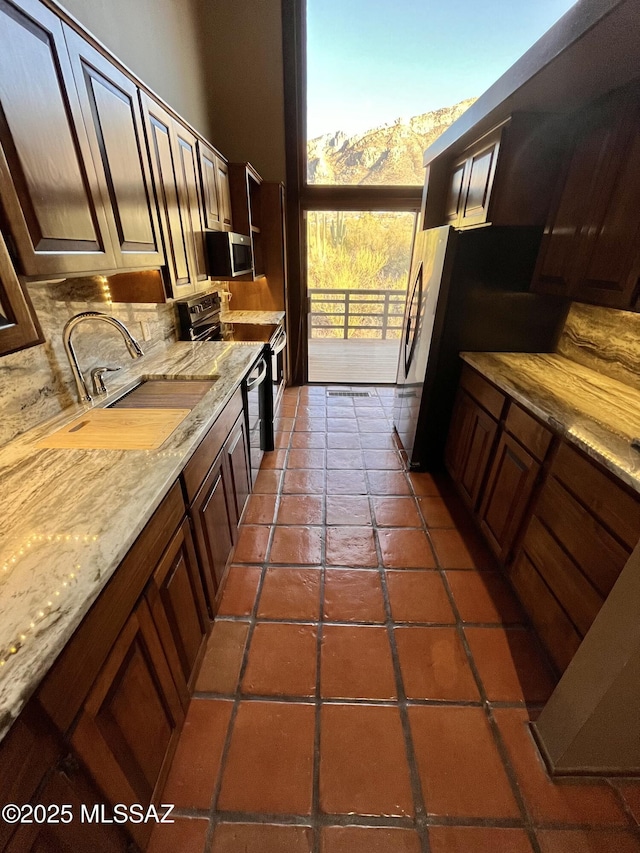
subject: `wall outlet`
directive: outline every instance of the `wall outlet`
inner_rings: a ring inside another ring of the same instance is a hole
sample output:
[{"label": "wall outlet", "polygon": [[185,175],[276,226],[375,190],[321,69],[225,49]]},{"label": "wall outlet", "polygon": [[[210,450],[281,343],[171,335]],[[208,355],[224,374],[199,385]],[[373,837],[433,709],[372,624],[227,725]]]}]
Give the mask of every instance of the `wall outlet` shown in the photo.
[{"label": "wall outlet", "polygon": [[142,320],[144,321],[140,321],[141,335],[141,339],[144,341],[149,341],[151,338],[151,334],[150,327],[148,321]]}]

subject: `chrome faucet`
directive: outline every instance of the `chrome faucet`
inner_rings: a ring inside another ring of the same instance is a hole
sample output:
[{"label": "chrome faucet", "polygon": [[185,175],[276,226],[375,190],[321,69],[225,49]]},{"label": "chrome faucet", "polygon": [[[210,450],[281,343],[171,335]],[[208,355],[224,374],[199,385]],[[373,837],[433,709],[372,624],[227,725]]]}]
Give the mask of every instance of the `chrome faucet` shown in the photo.
[{"label": "chrome faucet", "polygon": [[[140,358],[144,353],[137,341],[122,322],[115,318],[100,312],[92,311],[79,313],[66,322],[63,331],[63,343],[71,368],[76,385],[79,402],[91,402],[93,398],[89,392],[78,363],[77,357],[71,341],[71,334],[77,325],[86,320],[101,320],[115,327],[121,334],[132,358]],[[94,388],[99,388],[98,393],[106,393],[100,390],[100,386],[94,382]]]}]

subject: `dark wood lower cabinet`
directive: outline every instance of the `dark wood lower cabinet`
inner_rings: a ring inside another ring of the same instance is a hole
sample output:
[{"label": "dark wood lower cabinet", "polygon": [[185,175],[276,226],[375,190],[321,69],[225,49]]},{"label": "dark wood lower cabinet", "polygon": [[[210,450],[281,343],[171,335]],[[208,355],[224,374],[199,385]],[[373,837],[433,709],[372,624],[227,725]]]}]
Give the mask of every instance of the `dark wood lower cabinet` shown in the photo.
[{"label": "dark wood lower cabinet", "polygon": [[[142,600],[138,605],[119,637],[84,704],[79,721],[71,738],[71,744],[86,766],[110,804],[150,803],[163,784],[184,718],[184,711],[146,601]],[[153,824],[131,824],[127,827],[138,844],[144,846],[148,840]]]},{"label": "dark wood lower cabinet", "polygon": [[476,508],[487,470],[497,431],[497,422],[465,392],[461,391],[454,410],[454,418],[446,453],[450,472],[458,485],[462,496],[471,508]]},{"label": "dark wood lower cabinet", "polygon": [[532,496],[539,470],[539,465],[531,455],[513,438],[504,431],[497,446],[479,513],[480,525],[492,549],[500,561],[506,562]]},{"label": "dark wood lower cabinet", "polygon": [[505,571],[557,669],[564,672],[599,611],[640,536],[640,499],[601,467],[560,438],[554,437],[551,431],[511,400],[497,419],[486,410],[499,411],[486,393],[486,380],[465,368],[450,428],[446,464],[462,498],[468,503],[484,536]]},{"label": "dark wood lower cabinet", "polygon": [[185,519],[170,544],[147,587],[146,598],[184,708],[188,705],[192,685],[207,634],[209,621],[200,574],[189,522]]},{"label": "dark wood lower cabinet", "polygon": [[519,552],[507,571],[542,640],[559,670],[564,671],[580,641],[587,633],[640,536],[640,500],[591,461],[562,442],[557,447],[525,528]]},{"label": "dark wood lower cabinet", "polygon": [[[135,850],[129,838],[119,825],[100,821],[96,818],[103,808],[105,816],[109,817],[111,812],[73,755],[69,755],[62,758],[53,770],[34,803],[34,813],[39,821],[43,814],[54,816],[58,822],[33,823],[20,826],[6,849],[7,853],[78,853],[82,851],[99,851],[103,853],[131,853]],[[56,807],[62,804],[72,806],[66,813],[74,816],[67,824],[64,811],[61,816]],[[95,820],[90,820],[95,808]],[[86,817],[82,820],[83,810]]]},{"label": "dark wood lower cabinet", "polygon": [[[183,723],[214,609],[216,591],[237,535],[237,525],[250,489],[242,395],[239,387],[103,590],[34,695],[0,745],[0,803],[29,804],[38,810],[66,803],[72,805],[73,822],[10,825],[0,820],[0,851],[7,853],[94,853],[132,853],[146,848],[154,823],[81,822],[81,809],[101,809],[109,819],[116,804],[157,805]],[[185,494],[191,505],[188,518]]]},{"label": "dark wood lower cabinet", "polygon": [[229,556],[236,541],[238,524],[250,491],[248,448],[244,415],[241,415],[234,425],[222,449],[216,458],[190,508],[191,515],[210,612],[214,613],[216,596]]},{"label": "dark wood lower cabinet", "polygon": [[222,452],[214,463],[190,509],[209,605],[213,610],[217,589],[235,541],[236,522],[230,511],[233,502],[231,480]]},{"label": "dark wood lower cabinet", "polygon": [[238,524],[250,491],[248,444],[244,414],[242,410],[241,396],[236,396],[226,408],[232,413],[238,413],[230,425],[224,415],[214,424],[201,446],[201,450],[193,456],[183,475],[185,491],[190,500],[189,512],[193,526],[199,561],[210,614],[214,615],[216,594],[229,557],[237,538]]}]

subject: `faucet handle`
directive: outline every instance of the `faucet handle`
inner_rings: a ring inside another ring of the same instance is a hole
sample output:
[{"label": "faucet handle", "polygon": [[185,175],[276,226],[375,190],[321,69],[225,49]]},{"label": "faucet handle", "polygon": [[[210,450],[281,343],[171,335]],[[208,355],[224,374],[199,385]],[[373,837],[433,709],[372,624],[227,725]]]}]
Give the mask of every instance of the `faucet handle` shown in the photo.
[{"label": "faucet handle", "polygon": [[122,369],[120,366],[103,366],[94,368],[91,372],[92,385],[94,394],[98,396],[106,395],[107,391],[103,378],[103,374],[110,372],[116,372]]}]

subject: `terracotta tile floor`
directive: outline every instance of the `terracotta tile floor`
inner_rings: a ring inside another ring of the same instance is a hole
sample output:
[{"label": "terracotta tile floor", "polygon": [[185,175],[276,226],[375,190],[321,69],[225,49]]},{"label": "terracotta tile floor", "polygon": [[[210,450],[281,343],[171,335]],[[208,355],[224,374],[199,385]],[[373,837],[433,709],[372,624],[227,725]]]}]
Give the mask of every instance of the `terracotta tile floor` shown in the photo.
[{"label": "terracotta tile floor", "polygon": [[444,478],[405,473],[391,433],[392,390],[369,388],[370,397],[329,396],[324,386],[286,390],[276,440],[277,451],[267,456],[245,513],[243,526],[162,802],[176,802],[177,823],[156,828],[149,850],[154,853],[490,853],[628,853],[640,851],[640,783],[624,780],[580,779],[552,783],[545,771],[527,727],[554,687],[554,676],[524,615]]}]

